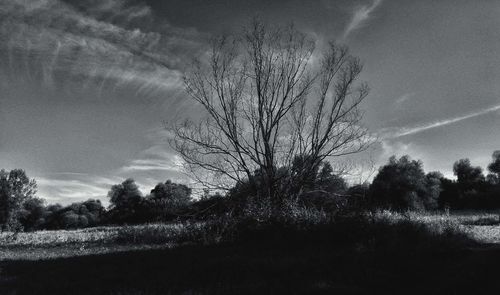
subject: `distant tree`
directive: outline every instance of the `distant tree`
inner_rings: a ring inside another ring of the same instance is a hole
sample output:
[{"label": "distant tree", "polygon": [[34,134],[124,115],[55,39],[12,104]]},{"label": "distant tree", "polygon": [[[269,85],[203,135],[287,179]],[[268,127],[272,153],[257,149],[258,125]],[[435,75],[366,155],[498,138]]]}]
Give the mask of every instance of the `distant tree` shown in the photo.
[{"label": "distant tree", "polygon": [[499,174],[489,173],[488,173],[486,177],[486,182],[491,185],[496,185],[500,184],[500,179],[498,175]]},{"label": "distant tree", "polygon": [[30,230],[28,231],[40,229],[44,227],[46,222],[46,217],[48,214],[47,210],[45,206],[45,201],[42,199],[34,197],[29,199],[24,202],[22,208],[20,212],[20,222],[25,230]]},{"label": "distant tree", "polygon": [[25,201],[29,200],[35,196],[37,189],[36,180],[28,178],[24,170],[19,169],[15,169],[8,172],[2,169],[0,172],[0,225],[4,231],[5,229],[16,230],[20,230],[22,226],[19,220],[20,216],[20,212]]},{"label": "distant tree", "polygon": [[167,182],[157,184],[154,189],[151,190],[150,195],[145,198],[144,206],[146,206],[148,217],[161,220],[167,220],[175,217],[179,210],[186,207],[191,201],[191,188],[183,184],[174,183],[170,180],[165,181]]},{"label": "distant tree", "polygon": [[457,181],[459,185],[463,191],[467,191],[476,189],[480,186],[485,183],[485,178],[483,174],[482,168],[478,166],[474,168],[471,164],[469,159],[465,158],[466,159],[461,159],[455,162],[453,166],[453,170],[456,177],[457,175]]},{"label": "distant tree", "polygon": [[61,224],[62,228],[67,229],[76,228],[80,227],[80,217],[78,214],[71,210],[64,212],[61,217],[62,217]]},{"label": "distant tree", "polygon": [[441,191],[438,203],[440,209],[457,209],[461,207],[460,201],[461,197],[460,190],[456,181],[444,177],[440,179],[441,187],[442,191]]},{"label": "distant tree", "polygon": [[316,177],[315,184],[317,189],[323,190],[330,193],[336,193],[341,194],[345,192],[348,188],[346,181],[340,176],[334,173],[334,171],[329,161],[324,161],[321,169],[318,173]]},{"label": "distant tree", "polygon": [[191,200],[191,195],[192,189],[183,184],[174,183],[170,180],[168,180],[164,183],[157,184],[153,190],[151,190],[150,198],[157,200],[164,200],[168,203],[173,207],[177,207],[187,205]]},{"label": "distant tree", "polygon": [[498,151],[494,151],[492,155],[492,161],[488,166],[488,170],[492,173],[497,176],[497,181],[500,177],[500,150],[496,150]]},{"label": "distant tree", "polygon": [[445,177],[439,172],[429,172],[426,176],[426,196],[423,201],[424,201],[424,208],[434,210],[439,208],[439,201],[440,195],[442,191],[442,185],[441,180]]},{"label": "distant tree", "polygon": [[374,205],[378,207],[392,208],[397,210],[414,209],[418,210],[429,209],[433,209],[437,204],[437,198],[435,193],[437,180],[436,175],[432,174],[426,176],[423,169],[421,161],[413,160],[408,156],[404,156],[399,159],[393,156],[389,159],[389,163],[381,167],[370,188],[370,192]]},{"label": "distant tree", "polygon": [[100,200],[99,200],[90,199],[82,203],[82,205],[86,209],[87,213],[85,215],[88,221],[89,226],[94,226],[99,225],[105,213],[105,209],[102,204]]},{"label": "distant tree", "polygon": [[108,193],[108,197],[110,201],[110,208],[122,208],[131,207],[141,201],[142,195],[138,187],[133,179],[129,178],[120,184],[113,185]]},{"label": "distant tree", "polygon": [[64,207],[58,204],[50,205],[46,207],[44,228],[51,229],[69,229],[90,227],[100,225],[105,215],[105,209],[99,200],[90,199],[86,201],[74,203]]},{"label": "distant tree", "polygon": [[133,179],[129,178],[120,184],[113,185],[108,193],[108,197],[110,201],[110,212],[111,221],[120,223],[131,222],[137,222],[138,215],[137,214],[141,209],[141,204],[143,200],[142,194],[138,187]]}]

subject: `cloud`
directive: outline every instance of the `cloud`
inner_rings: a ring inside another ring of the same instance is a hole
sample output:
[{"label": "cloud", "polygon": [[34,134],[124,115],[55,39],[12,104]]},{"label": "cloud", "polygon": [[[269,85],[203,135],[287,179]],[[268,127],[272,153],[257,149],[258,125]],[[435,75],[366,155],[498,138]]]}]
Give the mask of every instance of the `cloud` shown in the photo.
[{"label": "cloud", "polygon": [[375,10],[377,6],[379,6],[382,1],[383,0],[372,0],[374,1],[370,4],[372,5],[366,5],[360,6],[355,9],[352,17],[351,20],[346,27],[343,35],[343,39],[345,39],[354,31],[358,29],[363,26],[364,23],[370,18],[370,14]]},{"label": "cloud", "polygon": [[395,100],[395,103],[396,107],[401,107],[402,105],[403,104],[415,96],[415,93],[408,93],[404,94]]},{"label": "cloud", "polygon": [[132,5],[130,1],[111,0],[101,1],[85,0],[73,5],[59,0],[5,0],[0,3],[0,53],[6,57],[0,64],[0,68],[9,75],[17,78],[20,71],[27,79],[40,81],[47,86],[62,86],[72,82],[79,85],[91,85],[99,88],[106,87],[110,89],[127,87],[139,94],[144,94],[168,91],[179,87],[181,83],[182,70],[186,63],[202,46],[202,35],[192,29],[182,29],[173,27],[163,20],[157,20],[148,6],[137,4]]},{"label": "cloud", "polygon": [[[64,204],[83,201],[90,198],[99,199],[106,205],[108,201],[106,196],[112,185],[118,184],[129,178],[133,178],[143,193],[148,193],[159,181],[163,182],[169,179],[175,182],[186,184],[192,187],[195,183],[184,173],[182,159],[172,151],[169,148],[165,141],[166,131],[162,128],[153,128],[146,133],[146,141],[150,143],[150,146],[138,153],[136,157],[128,161],[121,167],[104,173],[100,175],[95,175],[86,173],[70,172],[60,172],[52,173],[35,177],[39,186],[39,195],[44,198],[50,203],[58,202]],[[193,193],[200,194],[199,190]]]},{"label": "cloud", "polygon": [[419,133],[428,130],[452,124],[475,117],[483,115],[494,112],[500,110],[500,105],[496,105],[479,111],[474,112],[464,115],[453,118],[446,119],[433,122],[425,124],[412,127],[394,128],[385,128],[380,131],[381,137],[383,139],[391,139],[400,137]]},{"label": "cloud", "polygon": [[[104,177],[96,177],[81,173],[58,173],[59,177],[54,178],[40,177],[35,177],[39,188],[39,195],[51,203],[59,202],[65,204],[84,201],[90,198],[95,199],[100,199],[104,201],[107,194],[112,184],[119,183],[120,179],[112,179]],[[65,176],[72,177],[68,180]]]},{"label": "cloud", "polygon": [[121,168],[121,171],[125,172],[134,171],[159,171],[163,170],[165,171],[182,172],[182,161],[180,157],[176,155],[171,154],[171,159],[138,159],[131,161],[131,163]]}]

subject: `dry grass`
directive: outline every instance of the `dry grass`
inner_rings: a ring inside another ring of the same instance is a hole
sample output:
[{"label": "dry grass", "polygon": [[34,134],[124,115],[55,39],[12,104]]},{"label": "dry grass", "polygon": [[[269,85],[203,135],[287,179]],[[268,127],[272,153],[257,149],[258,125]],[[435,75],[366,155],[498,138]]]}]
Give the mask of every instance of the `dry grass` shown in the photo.
[{"label": "dry grass", "polygon": [[0,233],[0,246],[42,246],[59,245],[79,243],[114,243],[124,229],[135,232],[147,232],[164,233],[179,228],[179,225],[163,224],[146,224],[144,225],[122,226],[107,226],[75,230],[63,230],[43,231],[14,233],[8,232]]},{"label": "dry grass", "polygon": [[[123,251],[162,247],[169,247],[190,240],[205,242],[214,240],[208,237],[207,227],[200,224],[181,225],[165,224],[148,224],[144,225],[99,227],[77,230],[42,231],[13,234],[14,233],[0,233],[0,260],[11,259],[38,259],[87,255]],[[490,243],[500,244],[500,234],[499,215],[495,213],[473,212],[458,212],[447,214],[441,212],[431,213],[409,212],[400,213],[389,211],[381,211],[373,213],[368,213],[368,217],[378,221],[383,221],[393,224],[404,221],[429,225],[433,232],[438,235],[450,230],[462,232],[481,243]]]},{"label": "dry grass", "polygon": [[6,232],[0,234],[0,246],[37,246],[56,245],[76,243],[107,242],[112,241],[117,232],[118,228],[116,227],[101,227],[97,228],[74,230],[39,231],[35,232],[23,232],[15,234],[14,233]]},{"label": "dry grass", "polygon": [[386,210],[373,213],[371,214],[376,218],[381,218],[398,220],[405,219],[416,222],[431,223],[449,222],[464,225],[496,225],[500,224],[500,213],[494,213],[471,211],[460,211],[452,213],[440,212],[418,212],[410,211],[402,213]]},{"label": "dry grass", "polygon": [[471,211],[463,211],[451,213],[435,212],[407,212],[401,213],[385,210],[372,213],[372,218],[377,219],[382,219],[394,222],[404,220],[432,225],[430,227],[438,232],[442,232],[445,228],[454,228],[467,234],[478,242],[489,244],[500,244],[500,214],[498,213]]},{"label": "dry grass", "polygon": [[[160,224],[147,224],[143,225],[123,226],[107,226],[76,230],[61,230],[47,231],[27,232],[15,234],[8,232],[0,233],[0,261],[9,260],[34,260],[102,254],[116,252],[165,248],[171,247],[172,243],[166,243],[166,236],[174,231],[179,229],[180,225]],[[123,239],[123,232],[132,233],[132,238],[127,240]],[[146,234],[150,235],[150,239],[140,239]],[[157,238],[156,242],[152,242],[151,238]],[[144,233],[141,236],[137,233]],[[138,238],[133,238],[135,234]],[[163,242],[159,242],[160,237]]]}]

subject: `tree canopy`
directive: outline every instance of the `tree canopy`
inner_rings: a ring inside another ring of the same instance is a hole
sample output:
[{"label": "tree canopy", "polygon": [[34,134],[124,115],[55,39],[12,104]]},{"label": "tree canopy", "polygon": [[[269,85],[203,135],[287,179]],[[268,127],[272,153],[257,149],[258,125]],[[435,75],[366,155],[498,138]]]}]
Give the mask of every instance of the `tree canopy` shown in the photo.
[{"label": "tree canopy", "polygon": [[29,178],[24,170],[20,169],[15,169],[8,172],[2,169],[0,172],[0,224],[3,229],[11,229],[18,230],[21,226],[19,219],[21,210],[24,203],[25,202],[35,197],[37,190],[37,185],[35,180]]},{"label": "tree canopy", "polygon": [[[315,51],[315,41],[292,26],[271,28],[255,20],[241,35],[220,37],[213,40],[207,60],[197,60],[185,79],[185,90],[199,105],[207,117],[199,122],[189,120],[168,127],[174,135],[170,145],[182,156],[187,168],[199,182],[210,187],[228,189],[235,184],[258,176],[260,180],[259,195],[270,199],[276,207],[282,198],[300,190],[295,187],[301,187],[327,157],[337,157],[361,151],[368,145],[367,131],[361,124],[362,114],[358,107],[369,92],[366,84],[356,82],[362,70],[360,60],[350,55],[347,47],[330,42],[320,51]],[[300,170],[293,171],[284,182],[279,171],[280,167],[291,167],[297,156],[302,157],[303,162]]]},{"label": "tree canopy", "polygon": [[374,179],[370,189],[374,205],[380,207],[390,208],[398,210],[409,209],[415,209],[419,210],[426,209],[436,209],[438,204],[440,181],[441,174],[435,173],[430,173],[426,175],[423,169],[423,165],[421,161],[413,160],[408,156],[404,156],[398,159],[393,155],[387,164],[381,167],[378,173]]}]

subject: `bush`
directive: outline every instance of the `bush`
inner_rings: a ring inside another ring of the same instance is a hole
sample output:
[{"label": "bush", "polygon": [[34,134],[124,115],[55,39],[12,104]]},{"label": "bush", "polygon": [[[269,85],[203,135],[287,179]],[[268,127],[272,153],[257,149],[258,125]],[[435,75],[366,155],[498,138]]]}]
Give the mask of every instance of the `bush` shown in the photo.
[{"label": "bush", "polygon": [[91,227],[101,224],[105,212],[104,208],[99,200],[90,199],[84,202],[74,203],[64,207],[58,204],[47,206],[45,213],[44,224],[39,227],[49,229],[71,229]]},{"label": "bush", "polygon": [[411,160],[409,156],[404,156],[399,159],[393,156],[389,159],[389,163],[379,169],[379,172],[375,178],[370,188],[370,194],[373,206],[379,208],[390,208],[394,210],[430,210],[437,209],[440,190],[440,176],[436,173],[430,173],[427,175],[424,173],[421,161]]},{"label": "bush", "polygon": [[219,243],[241,244],[250,247],[254,244],[264,243],[269,247],[276,247],[299,248],[306,245],[327,245],[360,251],[407,255],[412,252],[420,252],[424,251],[439,252],[459,250],[477,243],[463,231],[458,223],[446,221],[432,222],[424,222],[406,217],[400,214],[387,216],[364,214],[332,218],[326,214],[319,212],[311,212],[305,208],[296,207],[296,215],[289,219],[261,221],[249,217],[243,218],[218,218],[206,223],[194,224],[187,227],[177,237],[178,241],[208,244]]}]

